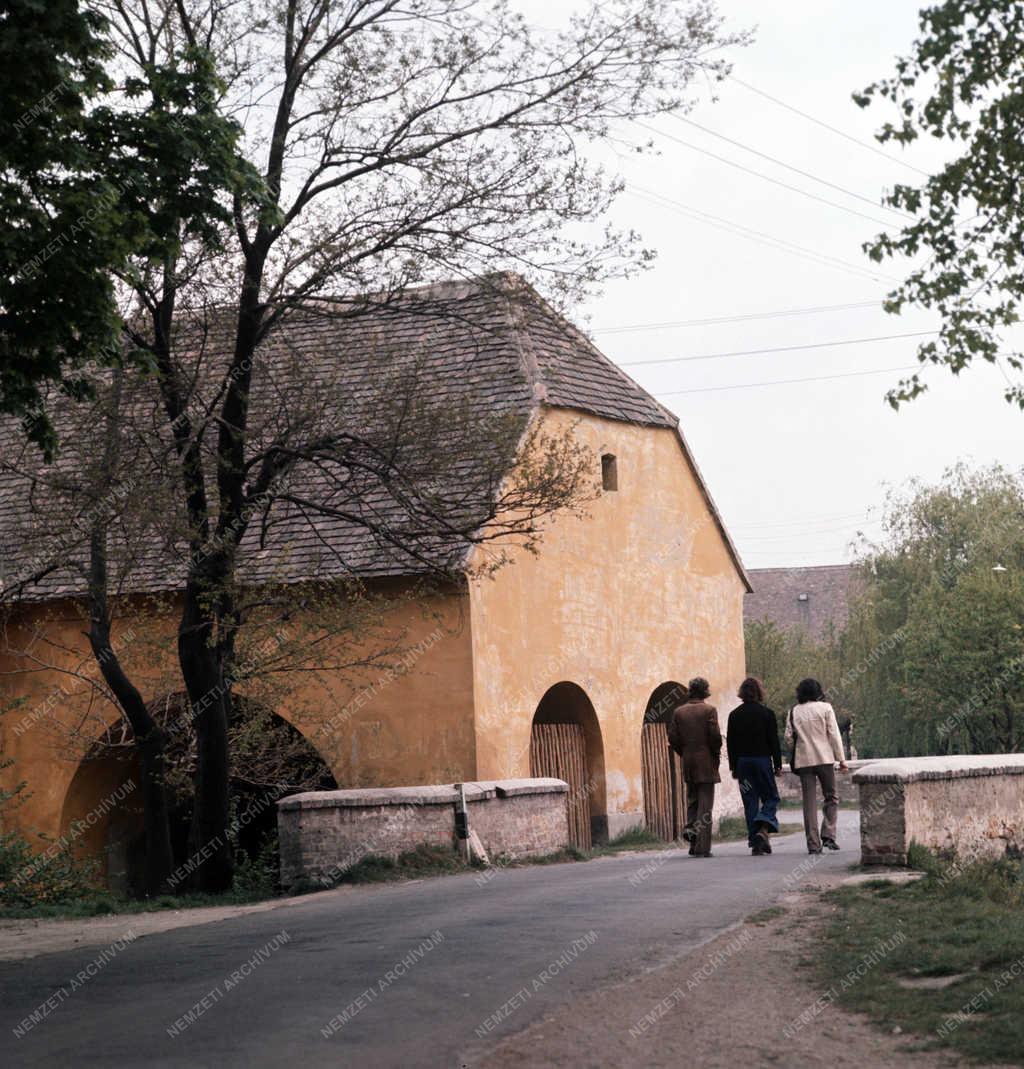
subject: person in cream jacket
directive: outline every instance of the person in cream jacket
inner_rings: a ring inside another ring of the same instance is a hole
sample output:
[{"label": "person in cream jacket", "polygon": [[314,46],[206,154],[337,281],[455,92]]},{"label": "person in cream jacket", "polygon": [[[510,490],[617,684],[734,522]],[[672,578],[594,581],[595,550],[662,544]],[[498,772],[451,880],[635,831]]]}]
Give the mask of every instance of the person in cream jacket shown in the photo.
[{"label": "person in cream jacket", "polygon": [[[836,829],[838,814],[838,795],[836,787],[836,762],[841,772],[847,769],[842,739],[833,707],[826,701],[820,683],[811,677],[801,681],[797,687],[797,704],[791,709],[786,721],[785,742],[788,751],[794,752],[793,769],[800,777],[802,792],[804,826],[809,854],[820,854],[823,848],[837,850]],[[823,814],[819,832],[817,820],[817,783],[821,784],[823,796]]]}]

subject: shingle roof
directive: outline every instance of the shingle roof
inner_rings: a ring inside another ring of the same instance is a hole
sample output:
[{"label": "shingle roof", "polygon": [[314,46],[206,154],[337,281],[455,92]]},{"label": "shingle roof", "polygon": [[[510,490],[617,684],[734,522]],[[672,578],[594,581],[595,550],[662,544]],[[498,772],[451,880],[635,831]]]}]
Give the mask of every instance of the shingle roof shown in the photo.
[{"label": "shingle roof", "polygon": [[[307,404],[317,391],[364,433],[395,431],[395,383],[411,383],[434,412],[462,409],[488,417],[524,420],[539,406],[573,409],[614,420],[679,430],[677,418],[629,378],[517,276],[503,275],[483,279],[439,284],[408,291],[396,299],[369,301],[359,314],[344,318],[312,312],[295,313],[268,336],[261,348],[271,373],[253,383],[253,409],[288,414],[294,404]],[[417,522],[387,488],[366,483],[357,495],[340,491],[313,466],[303,472],[302,496],[332,503],[339,516],[309,515],[299,506],[275,507],[273,521],[265,531],[254,525],[242,545],[240,574],[253,583],[273,578],[296,581],[349,571],[365,577],[407,575],[422,571],[422,561],[367,531],[357,517],[373,516],[397,530],[415,531]],[[424,478],[436,477],[437,492],[455,512],[493,482],[495,456],[483,457],[481,439],[459,441],[457,432],[447,427],[441,472],[422,472]],[[18,523],[28,489],[24,478],[0,467],[0,576],[7,585],[24,574],[33,551]],[[182,545],[152,545],[125,579],[125,589],[176,589],[185,573]],[[26,596],[53,597],[82,592],[82,573],[63,568],[41,580]],[[700,484],[742,578],[742,566],[680,434],[680,445]],[[155,412],[158,406],[150,385],[142,383],[138,395]],[[214,339],[204,360],[210,366],[225,358]],[[418,546],[434,557],[445,548],[425,536]],[[76,551],[84,558],[84,536]],[[303,388],[290,395],[298,378]]]},{"label": "shingle roof", "polygon": [[783,629],[800,628],[819,638],[824,636],[831,625],[838,634],[848,620],[850,599],[856,591],[857,573],[851,565],[828,566],[763,569],[752,569],[748,572],[753,590],[745,596],[744,614],[746,621],[767,620]]}]

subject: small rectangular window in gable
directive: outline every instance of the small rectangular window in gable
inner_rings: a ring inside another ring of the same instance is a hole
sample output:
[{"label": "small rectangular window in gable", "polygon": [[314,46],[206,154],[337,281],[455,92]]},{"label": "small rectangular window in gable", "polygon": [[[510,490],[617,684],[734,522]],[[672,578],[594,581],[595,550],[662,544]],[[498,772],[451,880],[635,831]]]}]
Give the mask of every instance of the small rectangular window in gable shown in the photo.
[{"label": "small rectangular window in gable", "polygon": [[606,453],[601,457],[602,469],[602,486],[604,491],[615,491],[618,489],[617,466],[617,460],[614,454]]}]

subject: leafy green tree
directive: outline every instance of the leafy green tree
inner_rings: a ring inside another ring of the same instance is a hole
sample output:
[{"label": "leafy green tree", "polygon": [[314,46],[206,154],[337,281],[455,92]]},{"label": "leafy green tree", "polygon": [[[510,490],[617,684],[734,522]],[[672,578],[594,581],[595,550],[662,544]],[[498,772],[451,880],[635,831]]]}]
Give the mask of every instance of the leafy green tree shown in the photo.
[{"label": "leafy green tree", "polygon": [[907,715],[927,725],[926,745],[929,752],[999,753],[1020,751],[1022,742],[1021,719],[1024,714],[1024,575],[1017,569],[998,574],[988,569],[966,571],[949,591],[936,582],[920,593],[913,607],[905,653]]},{"label": "leafy green tree", "polygon": [[[957,374],[978,358],[992,363],[1002,359],[1019,371],[1024,365],[1020,354],[1001,352],[999,331],[1017,322],[1024,285],[1024,193],[1021,146],[1024,141],[1024,4],[1018,0],[945,0],[920,11],[921,34],[909,54],[896,61],[896,75],[873,84],[853,98],[863,107],[880,98],[893,106],[897,116],[883,127],[878,139],[905,145],[926,136],[951,145],[953,158],[921,185],[897,184],[885,198],[887,203],[913,217],[898,233],[880,235],[866,247],[874,261],[897,256],[927,256],[887,298],[886,310],[898,314],[908,303],[937,311],[942,318],[940,337],[919,347],[920,362],[944,365]],[[894,407],[926,389],[917,372],[888,393]],[[1007,382],[1006,399],[1024,407],[1024,385]]]},{"label": "leafy green tree", "polygon": [[53,450],[53,431],[41,410],[40,382],[55,381],[75,390],[75,371],[115,345],[118,336],[112,268],[124,262],[130,247],[122,233],[116,191],[102,183],[89,131],[88,102],[113,87],[103,65],[109,51],[102,36],[103,20],[95,13],[80,10],[77,0],[56,0],[47,4],[26,0],[11,0],[3,5],[0,39],[0,213],[5,221],[0,231],[0,411],[23,416],[34,439]]},{"label": "leafy green tree", "polygon": [[75,397],[92,391],[86,367],[135,361],[149,367],[152,354],[123,343],[120,300],[131,292],[120,284],[165,267],[187,240],[207,249],[217,248],[236,198],[259,202],[259,178],[236,151],[241,127],[218,112],[219,83],[210,54],[187,39],[148,64],[144,75],[117,80],[111,72],[117,58],[104,15],[73,0],[11,0],[4,4],[0,48],[0,210],[5,224],[0,233],[0,411],[21,416],[29,436],[51,456],[58,445],[45,403],[45,385],[56,382]]},{"label": "leafy green tree", "polygon": [[862,565],[863,592],[856,602],[839,644],[851,703],[857,708],[858,740],[869,756],[1017,751],[1021,746],[1020,721],[1024,690],[1024,477],[996,467],[975,473],[958,466],[935,487],[913,482],[907,491],[889,497],[885,540],[867,555]]},{"label": "leafy green tree", "polygon": [[835,647],[829,638],[817,639],[801,628],[782,629],[769,620],[748,621],[745,627],[746,660],[748,673],[761,679],[766,688],[766,704],[774,710],[782,724],[789,708],[795,703],[795,686],[801,679],[810,676],[820,679],[831,697],[828,687],[829,681],[836,678],[838,665]]}]

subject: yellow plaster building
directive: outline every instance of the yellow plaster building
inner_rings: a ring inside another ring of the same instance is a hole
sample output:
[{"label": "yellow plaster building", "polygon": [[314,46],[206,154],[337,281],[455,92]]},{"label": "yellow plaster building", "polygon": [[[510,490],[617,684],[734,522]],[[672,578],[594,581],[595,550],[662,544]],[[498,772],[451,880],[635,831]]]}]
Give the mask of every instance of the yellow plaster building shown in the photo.
[{"label": "yellow plaster building", "polygon": [[[547,523],[538,555],[513,551],[513,561],[490,576],[477,576],[473,549],[465,562],[468,578],[430,596],[427,605],[395,598],[390,626],[403,637],[404,668],[378,677],[319,672],[316,690],[299,680],[274,712],[310,740],[339,786],[394,786],[553,775],[569,780],[576,841],[583,843],[646,823],[668,839],[679,832],[680,784],[665,744],[663,722],[688,678],[700,674],[710,679],[723,726],[744,671],[743,598],[750,585],[675,418],[518,279],[497,278],[420,289],[368,322],[291,333],[287,348],[302,360],[343,362],[361,382],[387,362],[418,354],[433,382],[486,406],[510,405],[555,430],[568,425],[591,457],[597,494],[584,516],[557,516]],[[17,544],[3,518],[18,509],[25,486],[10,469],[0,473],[0,565],[8,592],[6,650],[0,658],[2,697],[20,704],[0,720],[0,753],[14,761],[3,782],[26,779],[32,797],[12,815],[26,829],[57,837],[74,829],[87,853],[108,852],[111,874],[140,823],[132,793],[115,797],[133,775],[133,764],[59,753],[48,726],[77,723],[101,698],[90,681],[76,681],[25,654],[45,631],[49,649],[88,674],[88,652],[75,578],[53,573],[31,586],[14,585],[29,547]],[[296,581],[330,583],[339,561],[377,587],[409,578],[416,569],[349,525],[307,527],[285,523],[272,541],[253,552],[248,574],[255,583],[268,560],[286,558]],[[123,641],[128,670],[174,673],[175,567],[171,564],[129,586],[137,596],[158,586],[168,599],[167,610],[144,626],[166,634],[165,664],[155,667],[152,641],[144,654]],[[726,771],[718,812],[738,810],[738,795]],[[99,718],[116,729],[120,716],[111,704]]]}]

